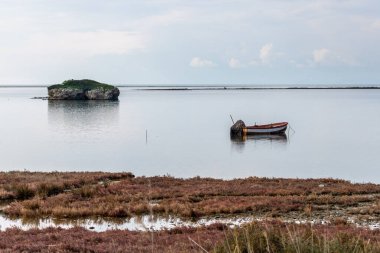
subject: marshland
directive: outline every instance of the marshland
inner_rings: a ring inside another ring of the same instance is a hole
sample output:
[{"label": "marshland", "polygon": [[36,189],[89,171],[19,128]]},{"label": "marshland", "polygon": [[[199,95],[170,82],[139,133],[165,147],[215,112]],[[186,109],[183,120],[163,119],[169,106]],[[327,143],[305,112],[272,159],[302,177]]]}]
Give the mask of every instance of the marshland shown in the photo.
[{"label": "marshland", "polygon": [[[145,252],[153,249],[165,252],[265,252],[269,248],[271,252],[313,252],[347,252],[372,252],[380,249],[380,230],[369,225],[380,223],[380,208],[379,203],[380,185],[368,183],[362,184],[333,179],[305,179],[261,178],[253,177],[242,179],[225,180],[199,177],[184,179],[167,176],[143,177],[136,177],[131,173],[81,172],[48,172],[13,171],[0,173],[0,187],[2,206],[1,215],[10,219],[20,219],[24,221],[23,225],[0,232],[0,247],[3,251],[22,252],[27,249],[43,252],[84,251],[91,249],[95,252],[111,251],[122,252],[127,248],[135,252]],[[148,228],[136,231],[107,229],[101,232],[90,231],[95,227],[67,226],[79,219],[97,219],[99,224],[105,221],[124,222],[134,217],[145,215],[162,218],[177,217],[184,221],[169,229],[158,229]],[[54,228],[42,228],[38,226],[39,220],[50,218],[60,220]],[[212,221],[207,225],[196,222],[201,219]],[[35,226],[25,226],[33,221]],[[36,239],[38,243],[30,245]],[[248,216],[254,219],[243,219]],[[229,222],[221,222],[223,218]]]},{"label": "marshland", "polygon": [[29,172],[9,172],[0,174],[1,182],[1,198],[9,203],[2,209],[5,214],[14,217],[39,218],[50,217],[61,218],[102,217],[129,217],[153,213],[157,215],[169,215],[192,219],[224,215],[248,214],[267,217],[327,218],[348,217],[357,213],[362,220],[377,221],[377,217],[380,212],[380,207],[378,201],[380,194],[380,185],[368,183],[364,184],[354,184],[344,180],[324,179],[301,179],[261,178],[253,177],[242,179],[225,180],[199,177],[184,179],[167,176],[157,177],[136,177],[130,173],[80,172],[53,172],[49,173]]}]

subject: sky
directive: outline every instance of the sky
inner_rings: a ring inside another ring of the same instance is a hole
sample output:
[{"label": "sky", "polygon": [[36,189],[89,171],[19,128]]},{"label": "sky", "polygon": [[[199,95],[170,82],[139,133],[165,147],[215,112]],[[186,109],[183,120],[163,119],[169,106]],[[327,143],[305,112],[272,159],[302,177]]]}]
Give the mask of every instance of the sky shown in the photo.
[{"label": "sky", "polygon": [[113,84],[140,84],[150,85],[159,84],[178,85],[195,84],[238,85],[309,84],[342,85],[346,84],[363,85],[380,84],[380,0],[102,0],[0,0],[0,84],[48,84],[59,83],[67,79],[91,79]]}]

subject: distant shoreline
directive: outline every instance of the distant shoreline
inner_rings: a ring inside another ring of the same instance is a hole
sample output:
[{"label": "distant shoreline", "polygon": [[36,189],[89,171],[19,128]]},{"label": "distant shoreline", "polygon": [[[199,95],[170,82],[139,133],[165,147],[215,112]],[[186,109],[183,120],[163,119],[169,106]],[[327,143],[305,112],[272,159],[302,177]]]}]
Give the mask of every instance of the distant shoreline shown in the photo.
[{"label": "distant shoreline", "polygon": [[[136,85],[115,85],[116,87],[123,88],[128,88],[132,90],[137,90],[160,91],[183,91],[216,90],[367,90],[380,89],[380,85],[366,86],[340,86],[342,87],[334,86],[286,86],[282,87],[274,86],[267,87],[259,86],[213,86],[203,85],[205,86],[197,85],[180,86],[161,85],[163,86],[144,85],[140,86]],[[50,85],[0,85],[0,89],[3,88],[46,88]]]},{"label": "distant shoreline", "polygon": [[[373,87],[203,87],[158,87],[160,88],[152,87],[148,87],[136,88],[132,87],[136,90],[140,90],[161,91],[186,91],[209,90],[356,90],[360,89],[364,90],[373,89],[380,89],[380,87],[375,86]],[[126,86],[117,86],[120,87],[128,87]]]}]

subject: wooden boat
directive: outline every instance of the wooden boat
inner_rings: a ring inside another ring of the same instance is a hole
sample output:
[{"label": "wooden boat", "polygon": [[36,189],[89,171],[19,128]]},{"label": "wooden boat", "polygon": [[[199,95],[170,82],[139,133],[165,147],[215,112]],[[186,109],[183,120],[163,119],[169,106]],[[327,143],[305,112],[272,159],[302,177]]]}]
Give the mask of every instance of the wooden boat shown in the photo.
[{"label": "wooden boat", "polygon": [[276,123],[261,125],[247,126],[243,128],[243,134],[280,134],[285,132],[287,128],[288,124],[288,122],[279,122],[281,123]]},{"label": "wooden boat", "polygon": [[[256,135],[257,134],[278,134],[285,133],[286,130],[288,125],[288,122],[273,123],[272,124],[260,125],[246,126],[244,122],[245,121],[239,120],[237,122],[233,122],[234,124],[231,126],[230,131],[230,135],[233,136],[243,136],[252,134]],[[231,116],[232,121],[233,121],[232,117]]]}]

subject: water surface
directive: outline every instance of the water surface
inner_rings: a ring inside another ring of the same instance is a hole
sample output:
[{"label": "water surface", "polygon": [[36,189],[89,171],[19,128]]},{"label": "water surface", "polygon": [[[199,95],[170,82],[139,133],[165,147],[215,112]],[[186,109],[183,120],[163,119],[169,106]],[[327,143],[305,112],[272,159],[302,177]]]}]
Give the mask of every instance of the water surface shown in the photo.
[{"label": "water surface", "polygon": [[[57,170],[61,171],[76,170],[130,171],[137,175],[170,175],[178,177],[201,176],[223,178],[231,178],[252,176],[313,178],[318,177],[342,178],[358,182],[371,182],[380,183],[380,126],[380,90],[221,90],[167,91],[137,90],[122,87],[119,102],[97,101],[52,101],[29,99],[36,96],[46,96],[46,88],[0,88],[0,129],[2,134],[0,140],[0,169],[5,170],[23,169],[45,171]],[[230,114],[236,119],[242,119],[248,124],[288,121],[295,132],[291,131],[285,136],[249,138],[245,140],[231,140],[229,134],[231,123]]]}]

